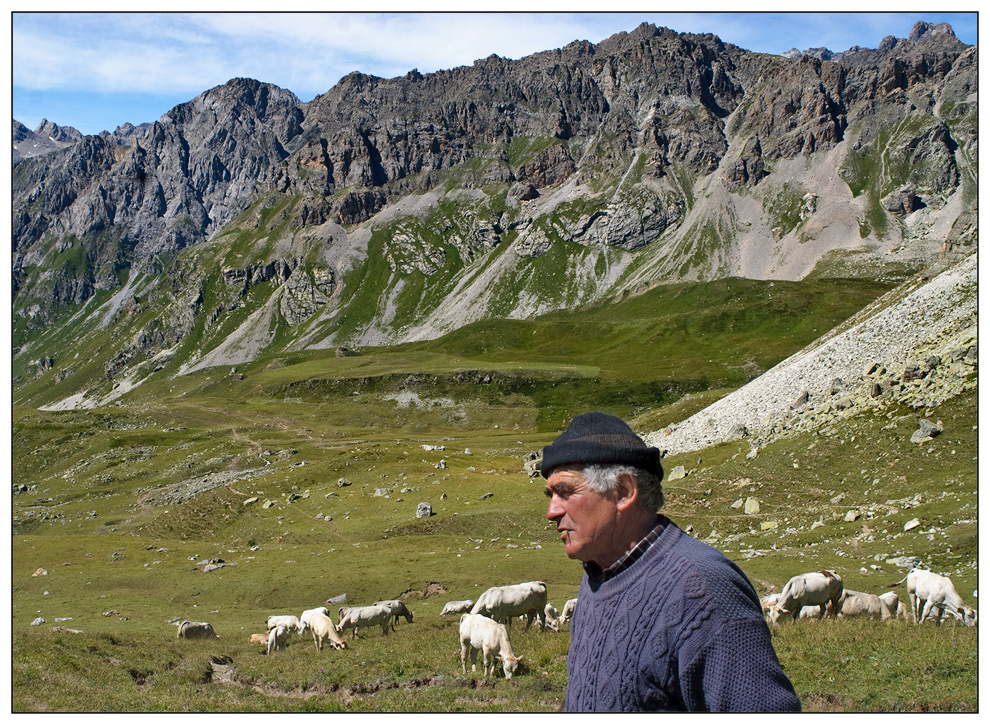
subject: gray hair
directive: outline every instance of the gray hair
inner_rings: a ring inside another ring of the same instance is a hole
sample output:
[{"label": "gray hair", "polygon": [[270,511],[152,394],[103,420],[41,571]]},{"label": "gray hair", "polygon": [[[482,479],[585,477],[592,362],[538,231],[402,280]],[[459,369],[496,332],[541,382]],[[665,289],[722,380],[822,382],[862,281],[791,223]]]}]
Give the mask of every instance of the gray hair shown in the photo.
[{"label": "gray hair", "polygon": [[639,495],[638,502],[639,507],[654,514],[663,507],[665,500],[660,478],[651,472],[637,467],[625,465],[614,465],[590,464],[582,467],[581,471],[591,489],[601,493],[606,493],[615,489],[619,476],[625,472],[636,478]]}]

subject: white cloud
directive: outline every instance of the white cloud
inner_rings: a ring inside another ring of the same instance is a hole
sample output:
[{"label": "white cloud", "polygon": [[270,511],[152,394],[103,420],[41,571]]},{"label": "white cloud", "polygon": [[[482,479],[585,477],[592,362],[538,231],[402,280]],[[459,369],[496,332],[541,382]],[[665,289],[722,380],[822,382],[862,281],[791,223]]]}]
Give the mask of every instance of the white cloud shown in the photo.
[{"label": "white cloud", "polygon": [[[468,64],[493,53],[514,59],[580,39],[601,40],[604,35],[599,20],[572,14],[468,14],[428,13],[369,14],[307,13],[103,14],[43,16],[16,13],[12,30],[14,83],[24,88],[156,92],[196,92],[240,75],[280,84],[302,94],[325,92],[342,76],[355,70],[385,77],[400,76],[416,66],[424,73]],[[611,22],[631,30],[639,20],[632,16]]]},{"label": "white cloud", "polygon": [[[826,46],[842,51],[855,42],[873,47],[885,34],[906,34],[910,28],[903,14],[862,13],[852,28],[848,15],[794,13],[784,17],[754,13],[444,13],[414,12],[410,13],[105,13],[55,14],[15,13],[13,17],[13,80],[21,88],[196,93],[240,75],[278,84],[305,96],[327,91],[342,76],[354,70],[386,77],[398,76],[417,66],[424,73],[468,64],[493,53],[513,59],[582,39],[598,42],[614,32],[634,29],[643,19],[684,32],[713,32],[728,41],[750,49],[780,52],[790,47]],[[787,48],[767,48],[768,39],[787,44]]]},{"label": "white cloud", "polygon": [[91,133],[127,120],[145,121],[233,77],[248,77],[285,87],[305,102],[333,87],[343,75],[356,71],[389,78],[416,68],[425,73],[467,65],[492,54],[514,59],[583,39],[596,43],[619,31],[631,31],[644,20],[680,32],[716,34],[724,40],[750,50],[774,52],[823,46],[842,51],[854,44],[875,48],[884,35],[906,36],[918,16],[937,23],[946,20],[970,33],[964,40],[975,43],[975,12],[966,15],[906,13],[815,14],[809,13],[617,13],[562,12],[407,13],[20,13],[11,14],[12,78],[17,113],[28,119],[54,115],[57,103],[60,122],[85,124]]}]

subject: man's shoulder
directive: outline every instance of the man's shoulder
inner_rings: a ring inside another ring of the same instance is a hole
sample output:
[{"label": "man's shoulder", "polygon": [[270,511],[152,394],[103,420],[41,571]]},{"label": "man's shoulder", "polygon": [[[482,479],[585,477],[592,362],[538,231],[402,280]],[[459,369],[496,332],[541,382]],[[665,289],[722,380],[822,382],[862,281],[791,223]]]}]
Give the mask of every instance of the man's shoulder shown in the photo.
[{"label": "man's shoulder", "polygon": [[730,602],[743,597],[748,603],[759,602],[748,578],[738,565],[716,548],[674,527],[668,526],[669,540],[667,546],[657,552],[660,556],[656,563],[656,569],[674,575],[684,586],[686,590],[713,596],[722,601]]}]

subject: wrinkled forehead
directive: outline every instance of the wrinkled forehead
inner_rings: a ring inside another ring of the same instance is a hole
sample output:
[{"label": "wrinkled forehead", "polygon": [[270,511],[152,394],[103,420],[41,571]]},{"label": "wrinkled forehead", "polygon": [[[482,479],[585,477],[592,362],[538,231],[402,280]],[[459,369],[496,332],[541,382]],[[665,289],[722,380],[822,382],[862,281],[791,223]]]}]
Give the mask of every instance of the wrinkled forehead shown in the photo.
[{"label": "wrinkled forehead", "polygon": [[576,482],[583,481],[587,479],[582,465],[568,465],[559,466],[554,468],[546,479],[548,485],[554,482]]},{"label": "wrinkled forehead", "polygon": [[581,468],[563,467],[557,467],[546,480],[545,487],[545,491],[547,495],[569,493],[580,490],[585,490],[587,479]]},{"label": "wrinkled forehead", "polygon": [[550,471],[550,475],[546,477],[547,485],[552,481],[569,481],[576,482],[586,480],[587,476],[584,473],[585,464],[578,463],[572,464],[563,464],[555,467]]}]

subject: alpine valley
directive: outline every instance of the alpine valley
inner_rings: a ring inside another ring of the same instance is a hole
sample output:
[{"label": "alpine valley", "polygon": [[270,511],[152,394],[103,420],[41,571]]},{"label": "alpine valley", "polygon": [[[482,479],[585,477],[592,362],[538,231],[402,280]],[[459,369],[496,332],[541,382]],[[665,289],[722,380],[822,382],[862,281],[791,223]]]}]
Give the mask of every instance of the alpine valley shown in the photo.
[{"label": "alpine valley", "polygon": [[[461,671],[455,618],[439,616],[446,600],[476,599],[488,586],[539,580],[558,609],[577,593],[583,571],[562,552],[535,470],[540,452],[575,415],[597,409],[620,416],[664,453],[666,515],[737,562],[762,597],[804,571],[834,570],[849,590],[906,595],[902,577],[916,564],[951,577],[966,606],[978,606],[977,53],[946,26],[921,23],[905,38],[886,37],[877,47],[759,54],[704,36],[644,25],[594,44],[583,40],[514,61],[492,55],[464,67],[385,79],[354,72],[310,102],[260,80],[237,77],[145,122],[90,136],[46,120],[33,131],[13,121],[12,216],[12,698],[14,711],[554,711],[562,708],[570,632],[513,629],[512,650],[524,659],[511,681]],[[806,711],[978,710],[977,630],[948,616],[944,625],[840,619],[774,626],[773,645]],[[370,627],[340,652],[292,635],[287,650],[266,654],[248,639],[274,614],[400,598],[416,616],[387,634]],[[209,620],[219,640],[176,639],[176,622]]]},{"label": "alpine valley", "polygon": [[646,24],[595,45],[584,41],[514,61],[494,56],[452,70],[387,79],[353,73],[307,104],[278,87],[241,77],[205,92],[153,122],[86,137],[57,127],[30,132],[15,121],[15,148],[29,148],[24,139],[44,137],[55,151],[16,159],[13,171],[14,401],[76,408],[103,405],[152,377],[234,366],[278,352],[390,344],[435,338],[478,320],[517,319],[603,302],[664,285],[739,277],[757,280],[852,278],[890,283],[976,250],[977,48],[960,43],[949,26],[918,24],[907,39],[886,38],[879,48],[773,56],[748,52],[709,35],[685,35]]}]

